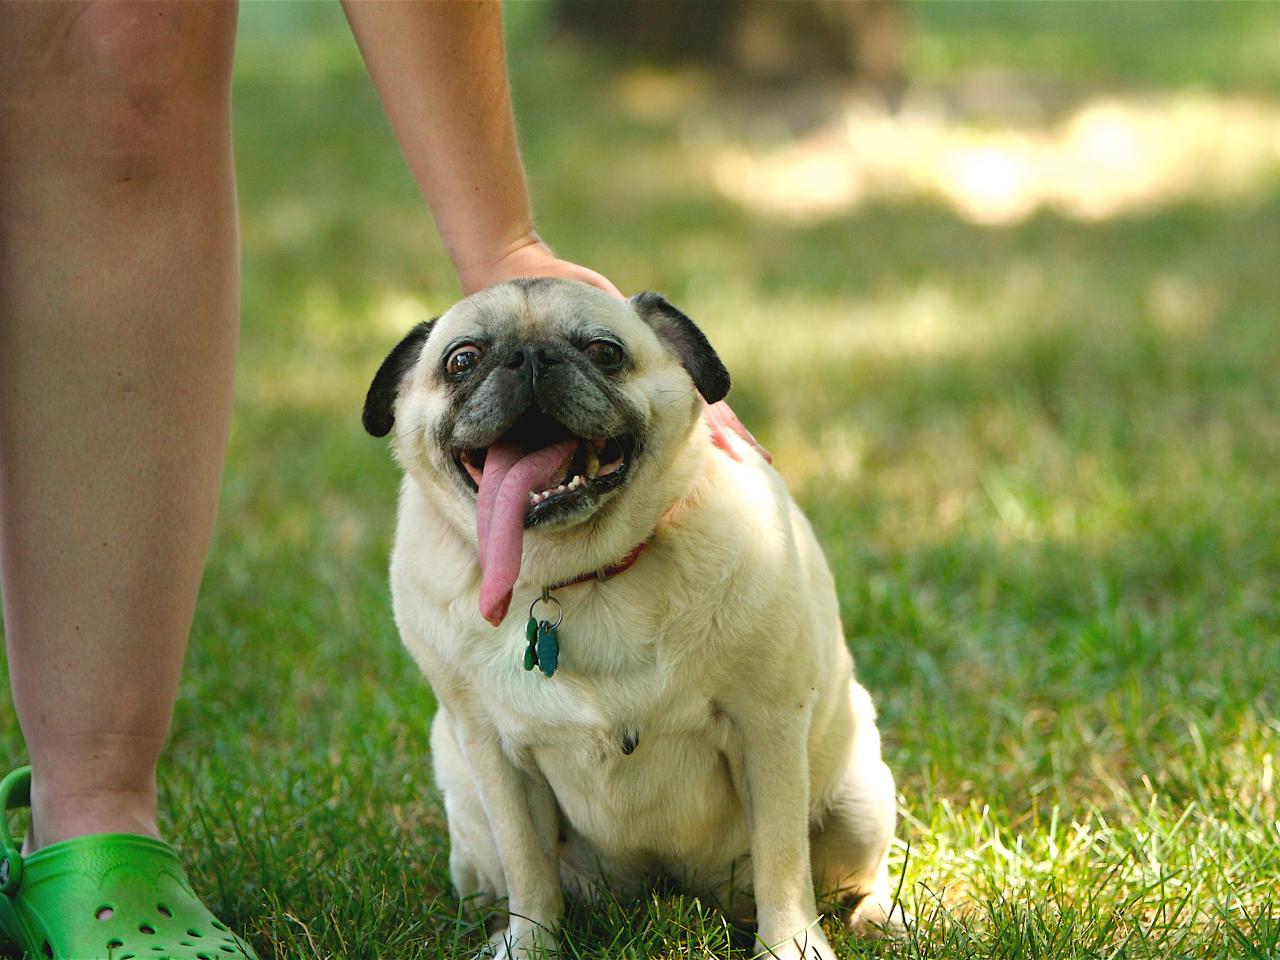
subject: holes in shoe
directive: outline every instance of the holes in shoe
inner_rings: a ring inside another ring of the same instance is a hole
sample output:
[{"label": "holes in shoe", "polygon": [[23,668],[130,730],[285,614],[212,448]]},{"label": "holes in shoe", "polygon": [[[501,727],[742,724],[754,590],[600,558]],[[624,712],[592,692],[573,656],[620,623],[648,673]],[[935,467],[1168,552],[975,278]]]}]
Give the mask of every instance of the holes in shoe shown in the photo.
[{"label": "holes in shoe", "polygon": [[237,952],[232,946],[222,945],[220,948],[221,951],[229,954],[233,954]]},{"label": "holes in shoe", "polygon": [[46,958],[54,958],[53,950],[51,945],[48,941],[44,941],[42,945],[42,950]]},{"label": "holes in shoe", "polygon": [[118,949],[124,946],[124,942],[117,938],[118,939],[113,939],[106,944],[108,950],[113,950]]},{"label": "holes in shoe", "polygon": [[199,931],[192,928],[190,928],[186,931],[188,935],[198,939],[203,936]]},{"label": "holes in shoe", "polygon": [[157,911],[163,916],[167,918],[173,918],[173,913],[170,907],[164,904],[157,904]]},{"label": "holes in shoe", "polygon": [[103,905],[95,911],[95,918],[99,921],[103,921],[110,920],[114,915],[114,908],[110,905]]},{"label": "holes in shoe", "polygon": [[220,931],[229,932],[229,928],[216,919],[212,921],[212,926]]},{"label": "holes in shoe", "polygon": [[214,958],[208,954],[203,952],[195,954],[198,960],[214,960]]},{"label": "holes in shoe", "polygon": [[154,935],[156,932],[154,928],[145,922],[140,924],[138,928],[140,933],[147,935]]}]

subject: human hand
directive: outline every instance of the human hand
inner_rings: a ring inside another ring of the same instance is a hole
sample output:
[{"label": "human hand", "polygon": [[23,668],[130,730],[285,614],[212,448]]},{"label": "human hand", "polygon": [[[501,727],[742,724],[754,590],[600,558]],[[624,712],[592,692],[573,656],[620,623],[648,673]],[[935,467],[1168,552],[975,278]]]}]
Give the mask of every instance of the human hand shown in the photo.
[{"label": "human hand", "polygon": [[726,402],[722,400],[716,403],[704,405],[703,416],[710,429],[713,444],[733,459],[741,463],[743,458],[735,437],[751,445],[767,462],[772,463],[772,456],[754,437],[741,422]]},{"label": "human hand", "polygon": [[558,277],[582,282],[595,286],[622,300],[622,294],[608,279],[593,270],[556,257],[549,247],[535,234],[530,234],[512,246],[497,259],[487,263],[469,267],[458,266],[458,274],[464,293],[468,295],[492,285],[520,277]]}]

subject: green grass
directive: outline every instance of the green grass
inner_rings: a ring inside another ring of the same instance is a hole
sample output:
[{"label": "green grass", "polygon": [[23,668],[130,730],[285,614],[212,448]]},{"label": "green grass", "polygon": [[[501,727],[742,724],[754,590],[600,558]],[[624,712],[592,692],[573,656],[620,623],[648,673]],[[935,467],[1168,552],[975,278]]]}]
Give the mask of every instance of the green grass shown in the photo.
[{"label": "green grass", "polygon": [[[1079,223],[1043,212],[1016,226],[985,230],[921,199],[882,200],[810,226],[779,223],[730,203],[711,186],[708,142],[682,119],[628,114],[603,57],[553,39],[533,6],[514,9],[512,60],[524,142],[543,231],[562,253],[605,271],[625,289],[662,288],[705,327],[735,374],[734,406],[773,452],[815,524],[837,574],[845,623],[861,677],[876,698],[903,814],[892,869],[921,925],[909,943],[868,947],[837,937],[840,955],[927,958],[1256,958],[1280,956],[1278,752],[1280,745],[1280,270],[1280,182],[1234,201],[1173,200],[1137,216]],[[398,476],[383,445],[362,434],[358,413],[368,378],[400,331],[457,296],[452,275],[390,136],[336,6],[247,5],[242,14],[235,108],[244,233],[244,338],[227,480],[163,780],[166,823],[211,904],[271,958],[468,956],[483,941],[449,892],[442,810],[431,785],[427,730],[434,702],[392,626],[385,570]],[[1244,4],[919,6],[907,60],[927,82],[944,86],[983,63],[1074,96],[1201,88],[1280,99],[1274,8]],[[565,947],[571,957],[748,956],[716,910],[689,898],[660,896],[570,912]],[[13,762],[24,753],[11,710],[0,712],[0,743]]]}]

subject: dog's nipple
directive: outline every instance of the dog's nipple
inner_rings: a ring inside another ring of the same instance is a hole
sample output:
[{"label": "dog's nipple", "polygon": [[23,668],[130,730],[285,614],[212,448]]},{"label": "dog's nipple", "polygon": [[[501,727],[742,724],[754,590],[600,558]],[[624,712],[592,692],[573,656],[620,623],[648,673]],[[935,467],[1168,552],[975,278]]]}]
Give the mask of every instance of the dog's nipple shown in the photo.
[{"label": "dog's nipple", "polygon": [[620,746],[623,753],[628,756],[632,754],[638,746],[640,737],[639,732],[624,728],[621,733],[620,742]]}]

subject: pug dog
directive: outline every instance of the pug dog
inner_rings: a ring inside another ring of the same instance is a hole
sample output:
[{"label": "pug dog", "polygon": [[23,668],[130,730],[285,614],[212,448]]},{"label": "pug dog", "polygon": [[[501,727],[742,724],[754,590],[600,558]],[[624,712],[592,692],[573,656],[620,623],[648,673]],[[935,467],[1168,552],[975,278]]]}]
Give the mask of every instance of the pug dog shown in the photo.
[{"label": "pug dog", "polygon": [[555,952],[566,892],[582,897],[639,894],[660,879],[721,903],[735,919],[755,914],[758,946],[776,957],[832,960],[814,891],[841,905],[847,926],[868,936],[899,932],[907,921],[888,889],[887,854],[895,825],[895,789],[881,753],[872,700],[854,676],[831,573],[809,525],[776,472],[753,450],[733,459],[712,445],[701,411],[728,393],[730,376],[697,325],[656,293],[620,300],[584,283],[526,278],[483,290],[409,332],[382,363],[368,391],[362,422],[376,438],[393,433],[393,452],[404,472],[390,575],[395,619],[404,643],[430,682],[439,703],[431,731],[434,771],[449,821],[451,874],[458,894],[475,905],[505,900],[508,916],[486,950],[499,958],[529,958]]}]

